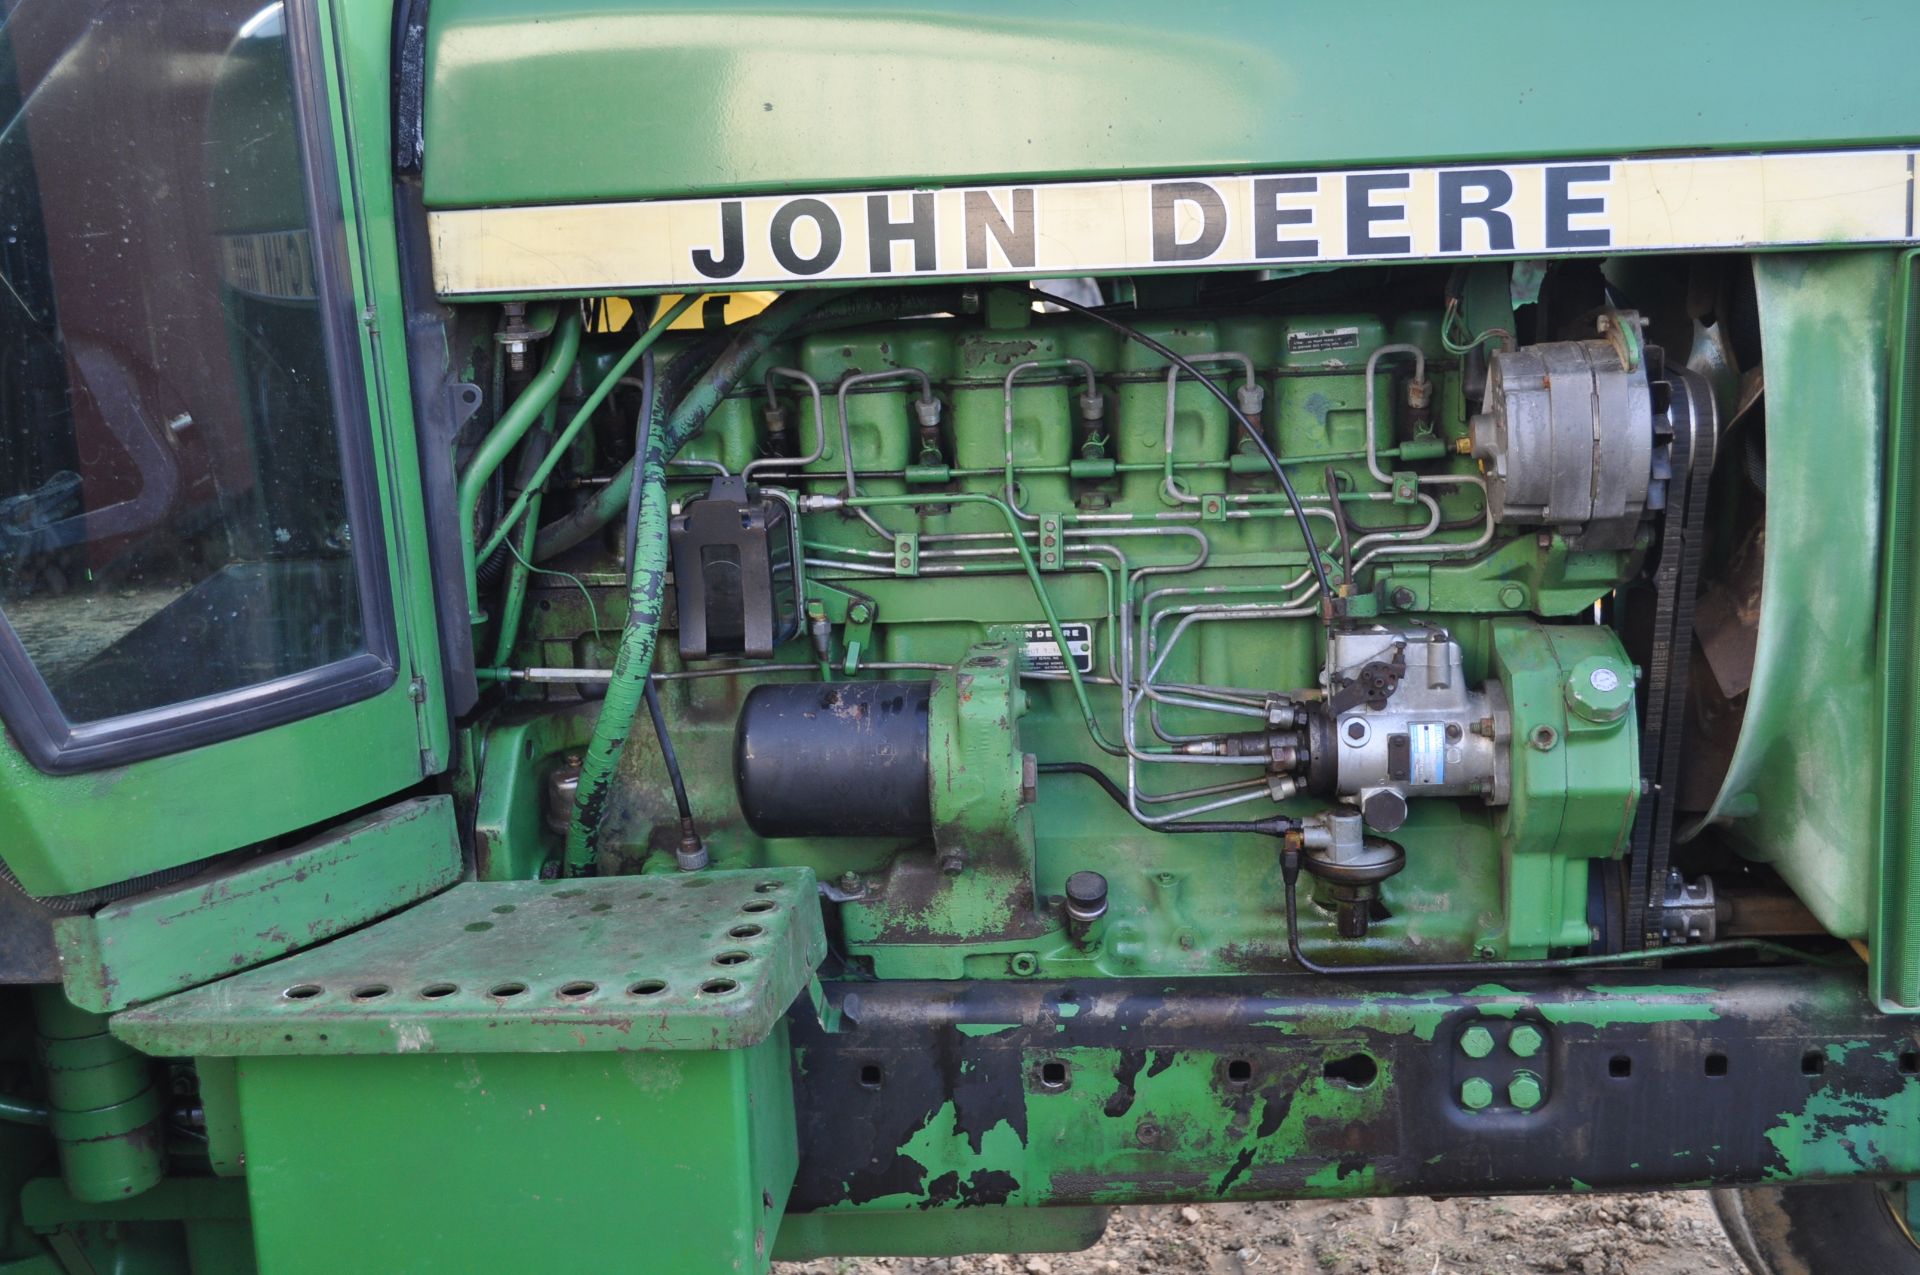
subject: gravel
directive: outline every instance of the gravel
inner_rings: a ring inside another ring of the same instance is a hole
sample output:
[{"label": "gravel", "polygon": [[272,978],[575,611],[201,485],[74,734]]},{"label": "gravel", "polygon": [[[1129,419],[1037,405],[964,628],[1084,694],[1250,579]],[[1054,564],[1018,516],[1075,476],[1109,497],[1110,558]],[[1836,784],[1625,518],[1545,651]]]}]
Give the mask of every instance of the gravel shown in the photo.
[{"label": "gravel", "polygon": [[1292,1202],[1195,1206],[1141,1206],[1115,1210],[1101,1244],[1078,1254],[1016,1254],[939,1258],[830,1259],[774,1265],[777,1275],[1233,1275],[1437,1275],[1488,1272],[1508,1275],[1741,1275],[1742,1267],[1723,1237],[1704,1192],[1674,1192],[1661,1194]]}]

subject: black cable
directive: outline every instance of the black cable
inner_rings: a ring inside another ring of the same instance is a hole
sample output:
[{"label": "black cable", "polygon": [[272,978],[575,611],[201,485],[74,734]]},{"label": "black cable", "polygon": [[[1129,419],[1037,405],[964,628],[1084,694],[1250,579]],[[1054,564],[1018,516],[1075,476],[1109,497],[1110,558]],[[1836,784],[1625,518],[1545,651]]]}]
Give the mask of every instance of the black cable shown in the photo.
[{"label": "black cable", "polygon": [[1323,476],[1332,512],[1336,523],[1338,551],[1346,579],[1351,583],[1354,578],[1352,543],[1349,524],[1341,500],[1337,471],[1333,465],[1324,466]]},{"label": "black cable", "polygon": [[1297,828],[1297,821],[1281,816],[1255,821],[1219,821],[1195,820],[1171,823],[1152,823],[1140,817],[1132,808],[1124,791],[1104,772],[1091,764],[1080,762],[1043,762],[1036,766],[1038,774],[1072,774],[1092,779],[1128,814],[1150,830],[1183,833],[1239,834],[1246,833],[1274,836],[1282,835]]},{"label": "black cable", "polygon": [[1201,372],[1188,360],[1167,346],[1126,323],[1073,301],[1034,288],[1033,296],[1101,323],[1150,349],[1193,377],[1224,405],[1247,439],[1253,442],[1268,464],[1288,501],[1302,535],[1311,568],[1329,605],[1334,604],[1337,596],[1329,579],[1303,505],[1274,449],[1227,393]]},{"label": "black cable", "polygon": [[689,801],[680,765],[670,739],[659,700],[655,682],[650,677],[644,690],[644,699],[655,730],[674,793],[678,814],[684,827],[692,818]]}]

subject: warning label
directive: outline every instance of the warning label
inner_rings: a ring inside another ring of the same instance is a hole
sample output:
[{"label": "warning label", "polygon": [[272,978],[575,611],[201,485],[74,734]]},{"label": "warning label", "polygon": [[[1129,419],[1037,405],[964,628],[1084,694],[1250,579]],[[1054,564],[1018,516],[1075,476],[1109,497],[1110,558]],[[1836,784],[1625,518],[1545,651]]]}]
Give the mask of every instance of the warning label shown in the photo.
[{"label": "warning label", "polygon": [[1287,347],[1290,354],[1357,349],[1359,342],[1359,327],[1342,327],[1338,328],[1301,332],[1290,332],[1287,337]]},{"label": "warning label", "polygon": [[[1052,627],[1044,623],[1025,626],[1021,663],[1022,672],[1061,673],[1067,670],[1059,643],[1054,640]],[[1060,627],[1075,667],[1083,675],[1093,670],[1092,626],[1082,623],[1064,623]]]}]

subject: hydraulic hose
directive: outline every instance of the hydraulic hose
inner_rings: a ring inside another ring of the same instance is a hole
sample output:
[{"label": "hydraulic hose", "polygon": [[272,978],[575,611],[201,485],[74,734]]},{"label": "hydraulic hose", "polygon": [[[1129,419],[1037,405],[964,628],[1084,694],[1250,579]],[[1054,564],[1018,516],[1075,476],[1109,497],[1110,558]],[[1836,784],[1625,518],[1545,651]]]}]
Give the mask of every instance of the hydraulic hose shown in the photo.
[{"label": "hydraulic hose", "polygon": [[574,364],[580,346],[581,324],[577,312],[571,308],[557,320],[544,365],[488,434],[460,478],[458,488],[459,528],[471,622],[478,624],[486,618],[480,608],[474,523],[481,497],[491,476],[557,397]]},{"label": "hydraulic hose", "polygon": [[[673,440],[667,459],[696,434],[734,385],[778,341],[792,335],[805,319],[805,329],[811,331],[959,309],[957,290],[900,289],[896,288],[834,297],[817,291],[789,294],[741,326],[742,330],[675,408],[665,433]],[[535,560],[544,560],[566,551],[620,519],[625,509],[637,462],[631,461],[579,508],[541,529],[535,548]],[[805,312],[782,307],[805,298]]]},{"label": "hydraulic hose", "polygon": [[624,354],[618,358],[577,410],[527,484],[504,516],[481,551],[483,556],[494,549],[523,515],[534,494],[539,492],[554,469],[592,417],[633,365],[670,328],[672,323],[692,306],[697,296],[689,293],[650,323]]},{"label": "hydraulic hose", "polygon": [[46,1103],[10,1095],[0,1095],[0,1121],[36,1126],[47,1126],[50,1122],[50,1112]]},{"label": "hydraulic hose", "polygon": [[[668,513],[665,490],[665,465],[700,429],[734,382],[760,358],[772,344],[830,300],[826,292],[789,293],[753,319],[676,408],[662,429],[649,429],[646,450],[622,470],[627,486],[616,480],[605,487],[577,513],[561,521],[570,546],[624,513],[631,498],[637,498],[633,549],[629,559],[628,615],[582,767],[564,852],[564,870],[571,875],[585,874],[593,866],[598,836],[615,769],[645,695],[658,638],[668,558]],[[636,465],[639,469],[637,494],[632,487]]]}]

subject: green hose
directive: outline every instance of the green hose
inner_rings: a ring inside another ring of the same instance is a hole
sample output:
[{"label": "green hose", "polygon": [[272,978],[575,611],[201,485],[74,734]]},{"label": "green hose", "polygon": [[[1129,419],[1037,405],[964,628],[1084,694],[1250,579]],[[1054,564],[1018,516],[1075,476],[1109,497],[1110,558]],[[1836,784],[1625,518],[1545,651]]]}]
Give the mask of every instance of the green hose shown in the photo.
[{"label": "green hose", "polygon": [[[645,456],[638,458],[641,488],[633,557],[629,565],[629,609],[608,685],[582,765],[564,855],[567,874],[580,876],[591,869],[613,774],[644,696],[658,638],[668,558],[668,512],[665,488],[665,465],[700,429],[735,381],[784,334],[827,302],[832,294],[817,291],[787,294],[744,326],[744,330],[674,410],[663,429],[650,430]],[[609,503],[623,513],[628,492],[616,482],[604,487],[589,508]],[[590,513],[575,524],[587,526],[595,515]],[[596,524],[604,527],[614,514]],[[618,488],[617,501],[608,498]]]},{"label": "green hose", "polygon": [[480,558],[488,557],[504,540],[517,521],[528,511],[528,505],[588,422],[619,382],[640,358],[699,297],[696,293],[683,297],[651,323],[608,371],[595,389],[580,406],[517,499],[500,521],[480,551]]},{"label": "green hose", "polygon": [[458,490],[459,527],[471,623],[478,624],[487,618],[480,608],[477,573],[479,557],[472,535],[479,502],[488,480],[557,397],[574,364],[580,346],[581,326],[578,314],[570,310],[557,320],[545,364],[487,435],[460,479]]},{"label": "green hose", "polygon": [[[530,552],[542,502],[539,492],[536,488],[526,507],[526,525],[519,553],[513,554],[496,639],[494,665],[503,665],[507,663],[518,633],[531,576],[531,567],[527,557]],[[555,405],[551,404],[543,414],[535,439],[550,438],[556,417]]]},{"label": "green hose", "polygon": [[50,1121],[50,1112],[46,1104],[8,1095],[0,1095],[0,1121],[36,1126],[47,1126]]}]

